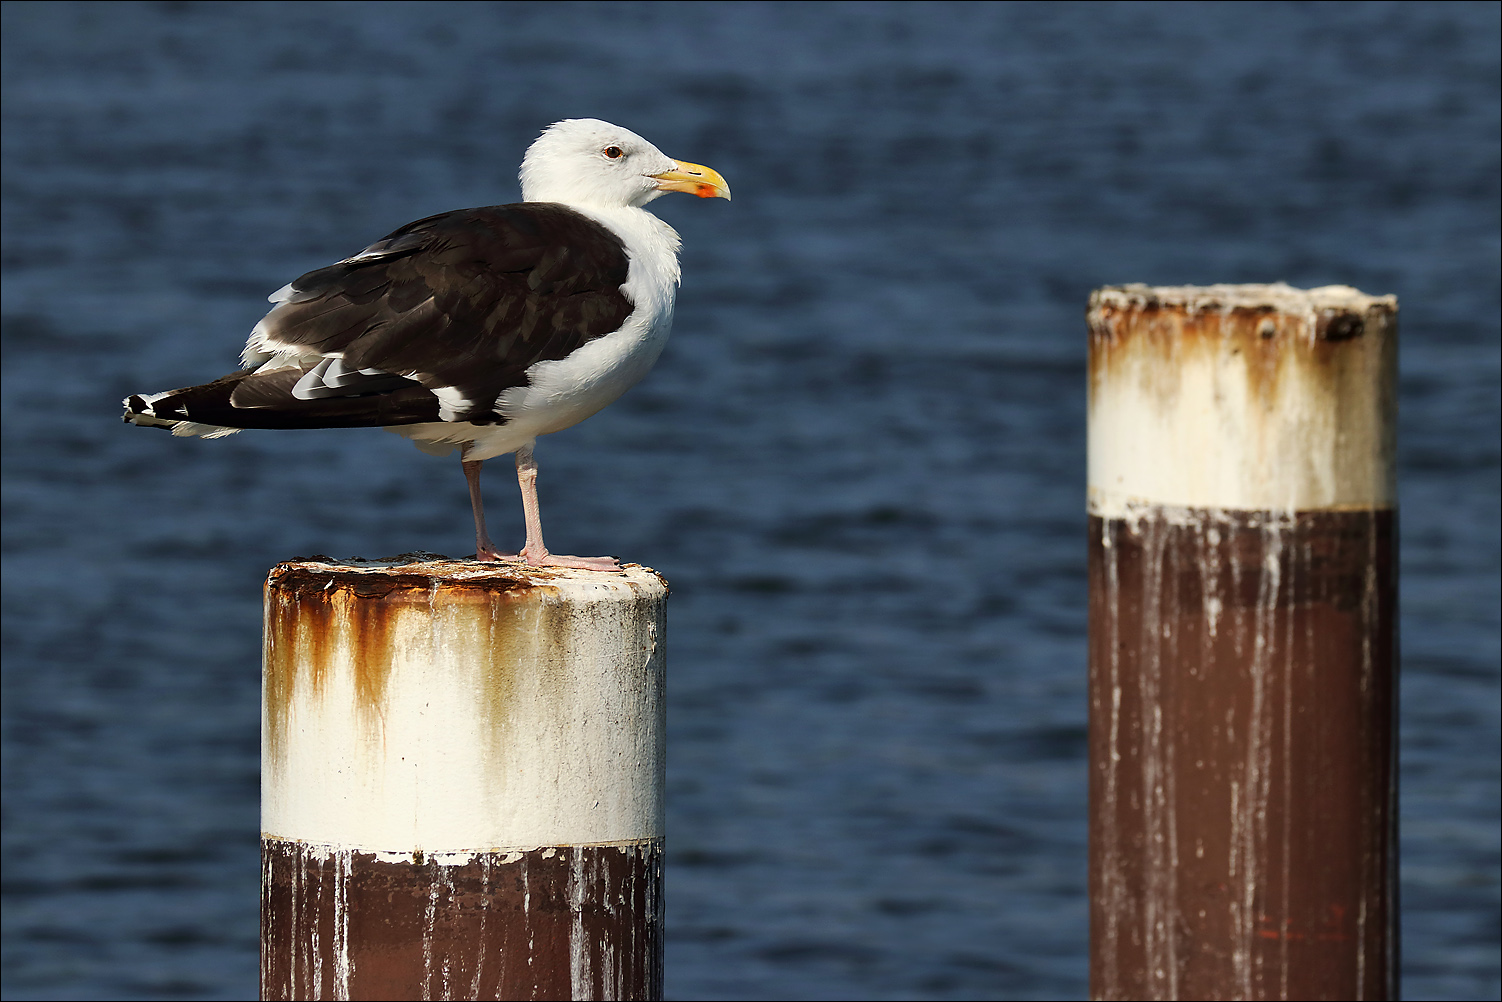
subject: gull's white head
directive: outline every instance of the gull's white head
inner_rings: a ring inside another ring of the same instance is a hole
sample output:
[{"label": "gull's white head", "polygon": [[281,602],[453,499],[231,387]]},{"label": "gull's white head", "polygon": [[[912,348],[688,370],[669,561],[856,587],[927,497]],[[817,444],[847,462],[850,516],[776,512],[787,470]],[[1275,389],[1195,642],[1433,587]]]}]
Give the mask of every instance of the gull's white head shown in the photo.
[{"label": "gull's white head", "polygon": [[595,119],[570,119],[550,125],[528,149],[520,171],[523,199],[605,208],[640,207],[667,191],[685,191],[703,197],[731,198],[728,186],[722,177],[710,168],[669,158],[644,139],[629,130]]}]

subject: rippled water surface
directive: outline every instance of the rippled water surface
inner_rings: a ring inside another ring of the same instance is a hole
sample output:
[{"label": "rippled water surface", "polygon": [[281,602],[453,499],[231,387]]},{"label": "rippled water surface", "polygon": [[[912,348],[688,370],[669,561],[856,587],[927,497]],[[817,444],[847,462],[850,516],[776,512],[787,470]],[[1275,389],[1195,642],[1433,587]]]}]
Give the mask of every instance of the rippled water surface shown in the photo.
[{"label": "rippled water surface", "polygon": [[[1083,422],[1083,303],[1092,286],[1130,281],[1343,283],[1402,298],[1402,836],[1405,993],[1413,999],[1498,997],[1498,9],[1497,4],[555,4],[7,3],[4,7],[5,997],[249,999],[256,989],[259,583],[272,563],[299,553],[463,552],[472,541],[461,471],[383,432],[252,433],[205,443],[118,425],[120,397],[225,373],[270,291],[420,215],[514,199],[519,154],[542,126],[561,117],[602,116],[727,175],[736,201],[659,200],[687,245],[676,337],[652,377],[607,412],[539,445],[550,544],[562,552],[614,553],[658,567],[671,581],[668,993],[678,999],[937,999],[1082,997],[1086,983]],[[498,541],[521,530],[503,462],[487,474]]]}]

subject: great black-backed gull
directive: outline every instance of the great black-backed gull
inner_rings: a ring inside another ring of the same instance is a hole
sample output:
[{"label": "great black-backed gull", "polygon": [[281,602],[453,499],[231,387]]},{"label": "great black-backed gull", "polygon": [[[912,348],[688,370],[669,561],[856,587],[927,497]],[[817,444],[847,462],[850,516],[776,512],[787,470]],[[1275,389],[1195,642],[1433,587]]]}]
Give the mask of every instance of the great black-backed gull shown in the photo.
[{"label": "great black-backed gull", "polygon": [[[242,369],[208,384],[125,399],[125,422],[170,429],[174,435],[215,438],[249,428],[386,427],[436,455],[459,449],[474,512],[478,559],[523,558],[528,564],[613,569],[616,559],[550,555],[543,543],[536,493],[535,438],[577,424],[612,402],[647,373],[668,340],[679,273],[677,232],[642,207],[668,190],[730,199],[728,184],[711,168],[668,158],[639,135],[602,121],[578,118],[550,125],[528,149],[520,173],[523,203],[447,212],[410,223],[351,257],[297,279],[269,297],[276,305],[254,329],[242,354]],[[487,535],[478,476],[484,460],[514,452],[526,521],[526,542],[519,554],[500,552]]]}]

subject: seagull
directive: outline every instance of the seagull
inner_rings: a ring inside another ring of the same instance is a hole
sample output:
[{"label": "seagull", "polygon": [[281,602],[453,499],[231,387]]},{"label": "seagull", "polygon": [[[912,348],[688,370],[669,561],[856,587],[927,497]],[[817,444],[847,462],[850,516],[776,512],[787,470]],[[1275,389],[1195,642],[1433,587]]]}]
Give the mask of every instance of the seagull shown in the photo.
[{"label": "seagull", "polygon": [[[595,119],[570,119],[548,126],[525,153],[520,172],[522,203],[450,211],[409,223],[351,257],[298,278],[270,296],[273,309],[255,326],[241,355],[242,369],[206,384],[125,398],[125,423],[169,429],[173,435],[217,438],[246,429],[384,427],[436,456],[458,450],[473,509],[477,560],[522,560],[528,565],[618,570],[616,558],[554,555],[544,546],[536,489],[535,439],[575,425],[610,404],[648,372],[668,340],[679,277],[679,234],[643,206],[669,191],[730,200],[729,184],[711,168],[670,158],[630,130]],[[486,531],[479,473],[485,460],[514,453],[526,524],[526,543],[518,553],[500,552]]]}]

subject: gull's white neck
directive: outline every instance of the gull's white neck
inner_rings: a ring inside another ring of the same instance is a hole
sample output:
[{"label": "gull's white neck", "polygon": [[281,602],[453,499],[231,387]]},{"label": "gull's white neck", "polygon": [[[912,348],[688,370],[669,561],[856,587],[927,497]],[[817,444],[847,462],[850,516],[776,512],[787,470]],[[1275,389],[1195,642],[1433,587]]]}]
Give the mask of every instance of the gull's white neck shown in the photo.
[{"label": "gull's white neck", "polygon": [[602,206],[576,202],[560,202],[599,223],[621,238],[631,262],[630,277],[621,289],[638,309],[644,308],[651,314],[670,314],[680,279],[678,255],[682,240],[672,227],[645,209],[633,206]]}]

